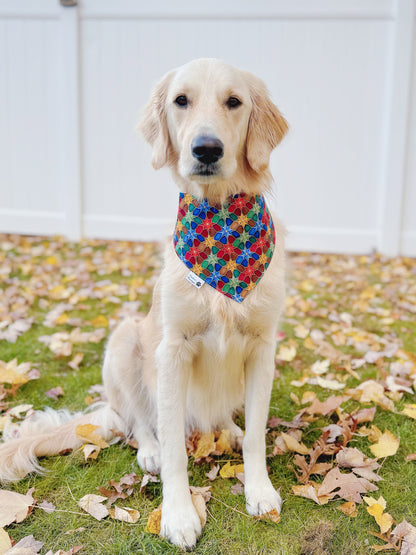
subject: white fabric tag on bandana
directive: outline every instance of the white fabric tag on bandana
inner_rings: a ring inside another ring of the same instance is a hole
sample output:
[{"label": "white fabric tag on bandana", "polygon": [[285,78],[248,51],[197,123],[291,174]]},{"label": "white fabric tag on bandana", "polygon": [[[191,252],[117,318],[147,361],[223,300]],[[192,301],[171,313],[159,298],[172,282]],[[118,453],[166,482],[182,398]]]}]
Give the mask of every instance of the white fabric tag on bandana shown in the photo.
[{"label": "white fabric tag on bandana", "polygon": [[198,276],[193,272],[191,270],[186,277],[187,281],[188,281],[195,287],[199,289],[206,283]]}]

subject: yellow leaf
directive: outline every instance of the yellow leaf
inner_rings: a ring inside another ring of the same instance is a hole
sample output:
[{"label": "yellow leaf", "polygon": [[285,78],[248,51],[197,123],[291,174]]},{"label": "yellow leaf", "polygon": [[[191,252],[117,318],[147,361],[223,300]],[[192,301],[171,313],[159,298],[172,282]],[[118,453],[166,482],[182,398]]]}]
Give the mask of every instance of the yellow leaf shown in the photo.
[{"label": "yellow leaf", "polygon": [[303,280],[299,285],[299,289],[300,289],[305,292],[309,292],[313,290],[314,290],[315,286],[314,282],[310,280]]},{"label": "yellow leaf", "polygon": [[345,515],[352,517],[356,517],[358,514],[358,512],[355,501],[348,501],[339,506],[338,509],[342,511]]},{"label": "yellow leaf", "polygon": [[302,396],[301,403],[302,405],[313,401],[316,397],[316,396],[315,392],[311,391],[305,391]]},{"label": "yellow leaf", "polygon": [[378,500],[370,496],[364,496],[363,499],[366,503],[370,506],[377,504],[378,504],[382,507],[383,511],[386,509],[386,502],[383,496],[380,496]]},{"label": "yellow leaf", "polygon": [[400,412],[403,412],[401,413],[413,419],[416,419],[416,404],[406,404],[404,409]]},{"label": "yellow leaf", "polygon": [[193,456],[196,459],[203,457],[206,457],[214,451],[216,447],[215,444],[215,436],[213,432],[211,433],[203,434],[199,440],[197,448]]},{"label": "yellow leaf", "polygon": [[315,350],[316,346],[316,345],[310,337],[308,336],[303,343],[304,347],[310,350]]},{"label": "yellow leaf", "polygon": [[220,476],[223,478],[229,478],[234,477],[238,473],[243,473],[244,471],[244,465],[242,464],[234,465],[232,466],[229,461],[220,469]]},{"label": "yellow leaf", "polygon": [[54,256],[50,256],[46,258],[45,263],[49,265],[57,265],[58,262],[56,257]]},{"label": "yellow leaf", "polygon": [[277,357],[279,359],[288,362],[290,362],[295,358],[296,354],[296,347],[292,345],[293,346],[282,345],[279,350]]},{"label": "yellow leaf", "polygon": [[374,456],[378,458],[390,456],[394,455],[397,451],[400,443],[400,439],[395,437],[390,431],[386,430],[375,444],[370,446],[370,449]]},{"label": "yellow leaf", "polygon": [[27,376],[17,373],[13,369],[0,366],[0,383],[7,383],[13,385],[21,385],[29,381],[29,379]]},{"label": "yellow leaf", "polygon": [[367,512],[374,517],[376,521],[380,528],[380,532],[383,534],[387,532],[391,527],[393,523],[393,517],[388,513],[383,513],[384,508],[381,504],[376,502],[367,507]]},{"label": "yellow leaf", "polygon": [[376,425],[372,425],[370,428],[363,426],[359,428],[358,433],[360,435],[367,436],[369,441],[373,443],[378,441],[382,435],[381,431]]},{"label": "yellow leaf", "polygon": [[49,295],[52,299],[57,300],[68,298],[70,296],[70,292],[62,285],[57,285],[50,290]]},{"label": "yellow leaf", "polygon": [[161,509],[160,507],[151,512],[148,518],[147,524],[145,528],[145,532],[155,534],[160,534],[161,520]]},{"label": "yellow leaf", "polygon": [[290,435],[286,433],[282,432],[281,435],[289,451],[294,451],[301,454],[308,454],[310,450],[310,449],[306,447],[303,443],[299,443],[295,438]]},{"label": "yellow leaf", "polygon": [[108,322],[107,318],[103,315],[99,315],[90,321],[90,324],[95,327],[108,327]]},{"label": "yellow leaf", "polygon": [[219,437],[216,443],[215,450],[217,452],[225,453],[228,454],[232,453],[232,449],[230,441],[231,441],[231,431],[229,430],[221,430],[220,436]]},{"label": "yellow leaf", "polygon": [[103,439],[101,435],[94,432],[99,426],[91,424],[86,424],[84,425],[78,425],[76,428],[76,433],[77,437],[84,441],[86,443],[91,443],[100,447],[100,448],[104,448],[109,447],[108,443]]},{"label": "yellow leaf", "polygon": [[299,324],[294,327],[294,329],[296,337],[303,339],[305,339],[309,334],[309,329],[307,328],[302,324]]},{"label": "yellow leaf", "polygon": [[59,325],[64,324],[68,321],[69,318],[67,314],[64,312],[54,321],[55,325]]}]

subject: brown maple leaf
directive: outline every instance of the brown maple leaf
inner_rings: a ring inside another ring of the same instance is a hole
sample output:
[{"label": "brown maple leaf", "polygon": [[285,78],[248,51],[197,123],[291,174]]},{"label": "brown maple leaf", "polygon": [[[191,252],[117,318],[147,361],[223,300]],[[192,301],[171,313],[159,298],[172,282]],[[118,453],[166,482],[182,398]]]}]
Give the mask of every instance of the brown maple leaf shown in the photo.
[{"label": "brown maple leaf", "polygon": [[354,501],[357,503],[362,503],[361,494],[370,491],[374,491],[379,488],[366,479],[357,477],[354,473],[341,473],[338,467],[334,467],[325,477],[318,491],[318,495],[327,495],[334,492],[340,497],[349,501]]}]

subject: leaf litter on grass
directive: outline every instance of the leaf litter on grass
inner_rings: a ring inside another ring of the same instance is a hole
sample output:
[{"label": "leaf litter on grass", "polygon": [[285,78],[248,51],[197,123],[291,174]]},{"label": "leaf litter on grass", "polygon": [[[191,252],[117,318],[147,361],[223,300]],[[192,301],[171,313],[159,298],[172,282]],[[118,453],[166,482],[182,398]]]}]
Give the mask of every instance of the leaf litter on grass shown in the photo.
[{"label": "leaf litter on grass", "polygon": [[[287,386],[275,381],[274,396],[284,387],[287,400],[269,419],[268,444],[272,443],[272,458],[287,457],[297,483],[292,492],[321,504],[336,502],[347,518],[359,519],[364,501],[382,482],[385,461],[398,455],[415,465],[416,453],[401,436],[401,422],[414,422],[416,415],[414,396],[416,381],[415,342],[409,338],[416,336],[416,260],[405,258],[388,259],[379,255],[353,256],[298,254],[290,257],[291,268],[284,327],[277,337],[276,376],[292,375]],[[140,319],[148,309],[152,289],[161,264],[156,245],[126,242],[84,241],[70,244],[59,238],[4,236],[0,237],[0,316],[0,427],[11,438],[24,418],[43,407],[23,402],[26,389],[34,378],[46,397],[60,404],[63,391],[68,401],[66,375],[85,372],[91,345],[100,345],[121,318],[131,316]],[[195,433],[187,439],[188,453],[196,465],[210,465],[205,479],[214,485],[220,479],[229,482],[230,492],[237,496],[243,492],[244,473],[241,455],[232,450],[229,429],[208,434]],[[110,495],[97,503],[110,510],[126,521],[136,518],[135,509],[111,504],[118,498],[122,502],[130,489],[139,488],[143,495],[154,478],[147,475],[132,478],[134,483],[126,487],[118,482],[101,487]],[[368,506],[384,524],[380,539],[407,554],[414,537],[412,523],[395,526],[386,537],[386,511],[380,511],[378,502]],[[88,464],[100,464],[100,450],[103,446],[93,430],[84,430],[84,456]],[[44,388],[44,376],[55,361],[62,361],[65,372],[53,375],[53,383]],[[23,359],[19,354],[28,334],[35,337],[38,347],[27,350]],[[86,406],[101,399],[102,391],[98,389],[84,392]],[[197,502],[205,521],[200,497]],[[381,418],[381,430],[373,423]],[[10,352],[9,345],[17,345],[18,349]],[[86,491],[84,496],[97,494]]]}]

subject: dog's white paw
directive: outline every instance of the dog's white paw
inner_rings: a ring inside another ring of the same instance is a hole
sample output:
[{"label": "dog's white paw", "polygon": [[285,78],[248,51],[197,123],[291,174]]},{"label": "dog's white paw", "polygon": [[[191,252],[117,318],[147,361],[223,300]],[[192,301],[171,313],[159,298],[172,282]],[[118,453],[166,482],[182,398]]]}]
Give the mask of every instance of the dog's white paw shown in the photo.
[{"label": "dog's white paw", "polygon": [[239,426],[236,425],[235,424],[231,430],[231,434],[230,443],[233,450],[241,452],[242,450],[243,445],[244,433]]},{"label": "dog's white paw", "polygon": [[256,488],[245,488],[246,504],[246,509],[248,513],[254,516],[258,516],[270,512],[275,508],[280,515],[282,504],[282,500],[279,493],[274,488],[270,482]]},{"label": "dog's white paw", "polygon": [[139,445],[137,456],[137,460],[138,464],[143,471],[148,472],[152,474],[156,474],[160,473],[161,466],[160,453],[159,443],[155,439],[155,441],[147,444]]},{"label": "dog's white paw", "polygon": [[192,549],[195,545],[198,538],[201,533],[201,524],[200,519],[192,503],[190,502],[184,505],[179,504],[170,508],[162,506],[161,530],[160,535],[166,538],[173,544],[183,549],[188,550]]}]

